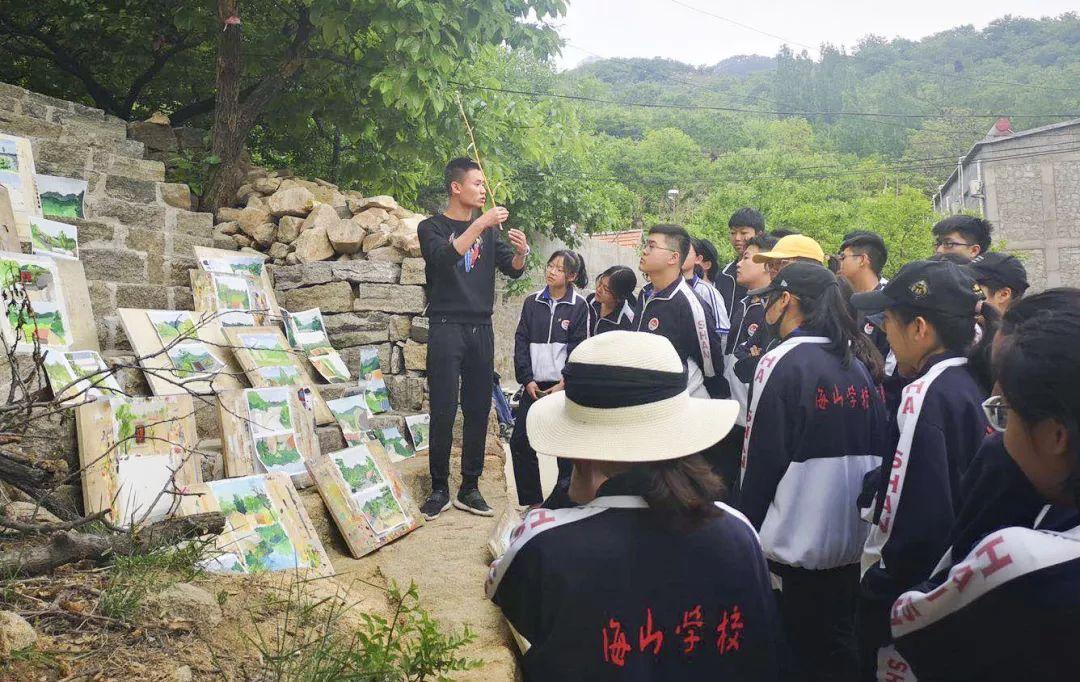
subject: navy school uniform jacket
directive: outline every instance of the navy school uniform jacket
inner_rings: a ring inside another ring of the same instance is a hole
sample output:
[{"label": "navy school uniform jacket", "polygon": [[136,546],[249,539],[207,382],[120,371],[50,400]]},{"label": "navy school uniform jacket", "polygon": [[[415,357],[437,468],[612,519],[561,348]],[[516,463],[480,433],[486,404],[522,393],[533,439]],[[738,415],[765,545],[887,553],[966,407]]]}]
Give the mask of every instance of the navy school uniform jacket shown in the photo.
[{"label": "navy school uniform jacket", "polygon": [[845,369],[841,358],[825,350],[827,339],[795,332],[760,359],[753,381],[744,442],[742,469],[735,504],[759,531],[765,554],[780,577],[787,566],[815,570],[831,569],[858,563],[867,531],[855,504],[865,475],[879,465],[888,440],[883,401],[864,363],[853,357]]},{"label": "navy school uniform jacket", "polygon": [[723,376],[723,347],[711,310],[693,291],[683,277],[679,277],[662,291],[654,291],[649,285],[643,289],[637,309],[635,330],[661,335],[671,342],[683,363],[688,367],[688,391],[695,397],[725,398],[730,394]]},{"label": "navy school uniform jacket", "polygon": [[426,219],[420,223],[417,230],[422,255],[425,259],[426,291],[428,301],[427,316],[433,319],[469,324],[490,324],[494,302],[494,275],[496,268],[508,277],[517,278],[525,271],[513,268],[514,249],[500,238],[496,230],[485,230],[465,255],[459,254],[453,246],[452,241],[467,229],[473,221],[457,221],[440,214]]},{"label": "navy school uniform jacket", "polygon": [[515,372],[517,381],[524,386],[532,381],[541,382],[559,382],[562,377],[562,370],[569,355],[578,344],[588,336],[588,304],[583,296],[570,285],[562,298],[556,300],[552,298],[547,287],[526,297],[515,336]]},{"label": "navy school uniform jacket", "polygon": [[1007,681],[1032,680],[1059,682],[1076,680],[1080,669],[1080,553],[1080,526],[1062,532],[1016,527],[995,531],[972,548],[965,558],[936,580],[901,595],[892,607],[889,623],[896,648],[904,659],[893,667],[911,666],[919,682]]},{"label": "navy school uniform jacket", "polygon": [[736,303],[731,313],[731,330],[727,339],[725,351],[725,376],[729,386],[731,398],[740,402],[740,412],[737,422],[740,426],[745,426],[745,421],[748,398],[748,385],[752,378],[755,362],[744,362],[742,372],[738,371],[740,362],[752,357],[751,351],[752,339],[759,339],[758,331],[765,328],[765,310],[763,301],[758,297],[744,297]]},{"label": "navy school uniform jacket", "polygon": [[720,294],[725,304],[726,310],[732,311],[740,300],[748,294],[746,288],[738,284],[737,279],[737,260],[729,263],[716,275],[714,286]]},{"label": "navy school uniform jacket", "polygon": [[487,593],[530,646],[522,661],[525,680],[573,682],[684,680],[776,680],[780,628],[766,564],[755,532],[740,514],[717,502],[723,514],[688,532],[671,530],[657,523],[631,473],[604,482],[593,501],[581,507],[531,511],[513,534],[506,554],[492,563],[486,586]]},{"label": "navy school uniform jacket", "polygon": [[593,299],[589,305],[589,337],[602,333],[615,330],[634,331],[636,315],[633,304],[629,301],[624,301],[622,306],[611,315],[606,317],[602,316],[600,304]]},{"label": "navy school uniform jacket", "polygon": [[[872,524],[862,560],[861,594],[866,603],[863,608],[878,615],[877,627],[887,627],[888,607],[902,592],[927,579],[948,546],[950,530],[962,506],[961,479],[990,429],[980,406],[985,396],[965,366],[966,358],[946,353],[931,359],[922,375],[908,383],[901,394],[899,411],[890,424],[893,453],[878,470],[866,477],[866,486],[875,491],[873,503],[863,512]],[[867,627],[875,630],[872,615]],[[860,505],[866,507],[865,495]]]},{"label": "navy school uniform jacket", "polygon": [[695,274],[688,282],[691,288],[709,307],[713,313],[716,329],[721,338],[725,342],[731,326],[729,315],[730,307],[725,304],[723,299],[715,287],[706,280]]}]

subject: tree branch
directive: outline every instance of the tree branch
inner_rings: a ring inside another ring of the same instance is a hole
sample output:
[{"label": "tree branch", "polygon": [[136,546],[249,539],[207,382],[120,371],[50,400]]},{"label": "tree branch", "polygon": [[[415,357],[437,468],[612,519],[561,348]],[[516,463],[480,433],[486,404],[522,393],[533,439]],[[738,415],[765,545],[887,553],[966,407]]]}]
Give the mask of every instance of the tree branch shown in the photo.
[{"label": "tree branch", "polygon": [[187,42],[189,35],[171,48],[156,57],[153,63],[133,81],[123,104],[126,115],[121,117],[127,120],[130,116],[135,103],[145,88],[161,71],[173,57],[182,52],[192,48],[199,44],[198,42]]}]

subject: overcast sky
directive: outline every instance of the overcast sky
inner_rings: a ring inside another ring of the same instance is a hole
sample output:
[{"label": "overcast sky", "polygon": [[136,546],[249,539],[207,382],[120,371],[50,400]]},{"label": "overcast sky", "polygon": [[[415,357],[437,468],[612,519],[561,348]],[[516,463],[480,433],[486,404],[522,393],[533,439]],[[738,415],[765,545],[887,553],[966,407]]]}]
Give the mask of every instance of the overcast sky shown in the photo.
[{"label": "overcast sky", "polygon": [[866,34],[917,39],[966,23],[983,29],[991,20],[1007,15],[1031,17],[1054,16],[1077,9],[1077,0],[945,0],[909,0],[889,3],[863,0],[760,0],[740,3],[717,0],[568,0],[568,13],[560,22],[560,34],[568,43],[557,63],[562,68],[572,68],[594,53],[602,57],[665,57],[696,65],[713,64],[733,55],[750,54],[773,56],[784,41],[690,9],[685,4],[786,39],[797,52],[801,50],[799,43],[815,47],[824,42],[851,47]]}]

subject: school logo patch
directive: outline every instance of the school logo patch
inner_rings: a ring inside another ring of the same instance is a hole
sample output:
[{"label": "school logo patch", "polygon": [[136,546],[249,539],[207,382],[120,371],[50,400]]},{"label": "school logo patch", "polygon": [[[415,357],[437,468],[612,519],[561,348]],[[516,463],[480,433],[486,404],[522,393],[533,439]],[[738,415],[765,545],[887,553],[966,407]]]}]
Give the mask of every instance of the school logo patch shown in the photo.
[{"label": "school logo patch", "polygon": [[748,336],[753,336],[757,331],[759,326],[756,322],[752,324],[747,327]]},{"label": "school logo patch", "polygon": [[915,299],[921,299],[928,295],[929,291],[928,283],[924,280],[920,280],[913,283],[909,288],[909,290]]},{"label": "school logo patch", "polygon": [[658,318],[654,317],[649,320],[648,324],[648,328],[650,331],[654,331],[658,328],[659,324]]},{"label": "school logo patch", "polygon": [[871,323],[867,322],[864,327],[864,333],[868,335],[870,335],[873,333],[874,329],[873,325]]},{"label": "school logo patch", "polygon": [[570,323],[569,319],[565,319],[561,321],[561,328],[564,330],[568,330]]}]

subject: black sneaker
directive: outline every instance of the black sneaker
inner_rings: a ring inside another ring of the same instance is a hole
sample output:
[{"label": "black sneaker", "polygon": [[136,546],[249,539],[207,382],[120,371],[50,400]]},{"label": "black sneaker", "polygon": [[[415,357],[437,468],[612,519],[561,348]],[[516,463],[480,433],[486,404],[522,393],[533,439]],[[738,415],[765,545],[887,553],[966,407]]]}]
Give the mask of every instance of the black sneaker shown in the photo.
[{"label": "black sneaker", "polygon": [[421,513],[425,520],[430,521],[435,520],[441,513],[450,509],[451,505],[449,491],[436,488],[420,508]]},{"label": "black sneaker", "polygon": [[494,511],[490,508],[477,488],[473,488],[468,490],[460,490],[452,505],[459,509],[477,515],[489,517],[494,515]]}]

